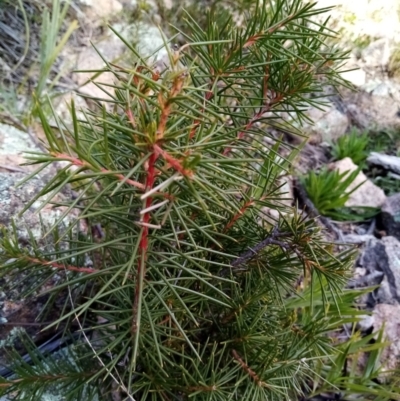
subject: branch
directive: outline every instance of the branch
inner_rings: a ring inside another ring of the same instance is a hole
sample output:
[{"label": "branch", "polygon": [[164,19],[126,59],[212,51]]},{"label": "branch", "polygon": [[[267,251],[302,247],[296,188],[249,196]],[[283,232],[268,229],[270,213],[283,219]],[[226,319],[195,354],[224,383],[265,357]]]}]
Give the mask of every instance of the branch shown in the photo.
[{"label": "branch", "polygon": [[262,38],[264,38],[268,35],[272,35],[274,32],[278,30],[285,24],[296,18],[297,18],[297,14],[293,13],[294,14],[291,14],[281,21],[268,29],[267,30],[254,35],[248,38],[244,44],[243,47],[244,48],[250,47]]},{"label": "branch", "polygon": [[[249,121],[245,126],[244,129],[237,134],[237,139],[243,139],[247,131],[252,128],[253,125],[262,118],[264,114],[268,112],[274,104],[282,100],[284,96],[283,94],[278,94],[274,92],[271,92],[273,98],[269,99],[265,98],[266,105],[262,106],[261,110],[253,115]],[[232,148],[228,147],[223,150],[223,155],[227,155],[231,152]],[[264,77],[264,85],[267,85],[267,81],[269,74],[267,71]]]},{"label": "branch", "polygon": [[219,275],[223,277],[228,275],[232,268],[244,264],[250,260],[261,251],[261,250],[270,245],[276,245],[286,250],[290,250],[296,253],[299,252],[291,246],[284,242],[278,240],[278,238],[287,237],[293,234],[290,232],[281,232],[275,227],[272,232],[270,236],[259,243],[255,246],[251,248],[243,253],[236,259],[230,263],[230,267],[222,269]]},{"label": "branch", "polygon": [[184,176],[190,177],[193,176],[193,171],[189,169],[184,168],[181,161],[175,158],[167,152],[160,147],[159,145],[155,144],[153,147],[156,154],[161,156],[171,167]]},{"label": "branch", "polygon": [[[194,136],[198,127],[200,124],[201,120],[199,119],[195,119],[193,125],[193,126],[189,134],[189,139],[192,139]],[[204,113],[205,109],[205,103],[213,98],[214,94],[213,92],[209,91],[205,93],[204,98],[204,105],[201,110],[202,113]]]},{"label": "branch", "polygon": [[259,243],[254,247],[245,252],[241,255],[235,260],[231,263],[231,267],[235,267],[245,263],[251,259],[263,249],[269,245],[277,245],[287,250],[288,245],[282,241],[278,241],[277,238],[286,237],[292,234],[289,232],[279,232],[277,228],[275,227],[272,232],[271,236],[265,239]]},{"label": "branch", "polygon": [[32,263],[43,266],[45,266],[61,270],[75,271],[76,272],[83,273],[87,273],[92,274],[101,271],[93,268],[81,267],[80,267],[69,265],[64,264],[40,259],[38,258],[34,258],[27,256],[25,256],[21,259],[24,259],[29,262]]},{"label": "branch", "polygon": [[[79,167],[83,167],[96,172],[96,168],[89,163],[83,161],[78,158],[61,153],[53,152],[50,154],[58,160],[68,160],[71,164]],[[139,189],[144,190],[144,185],[136,181],[130,179],[126,179],[122,174],[118,173],[114,173],[111,171],[101,167],[100,172],[107,173],[116,177],[119,181],[123,181],[127,184],[135,187]]]},{"label": "branch", "polygon": [[[141,234],[139,242],[139,247],[140,255],[138,264],[136,284],[133,306],[132,307],[132,315],[133,313],[131,330],[133,334],[137,334],[139,332],[141,312],[141,297],[143,288],[143,284],[147,259],[149,227],[150,221],[150,212],[153,198],[149,196],[144,200],[146,212],[142,214],[141,220],[142,226]],[[150,157],[148,164],[145,188],[147,192],[152,190],[156,176],[156,171],[155,164],[158,158],[157,152],[153,152]]]},{"label": "branch", "polygon": [[162,110],[159,123],[157,129],[156,133],[157,137],[157,140],[163,140],[165,131],[169,116],[171,112],[172,101],[182,90],[185,78],[189,74],[185,71],[180,74],[176,76],[173,82],[172,87],[168,95],[167,99],[164,99],[162,92],[160,91],[157,98]]},{"label": "branch", "polygon": [[250,206],[254,205],[255,201],[252,199],[245,203],[243,207],[241,208],[240,208],[239,212],[235,215],[233,217],[228,223],[223,231],[224,233],[228,231],[236,222],[239,218],[243,216],[243,215]]},{"label": "branch", "polygon": [[260,377],[256,374],[256,372],[249,367],[243,360],[237,352],[237,351],[233,349],[232,352],[234,359],[238,361],[242,368],[258,386],[263,387],[269,387],[265,382],[261,381]]}]

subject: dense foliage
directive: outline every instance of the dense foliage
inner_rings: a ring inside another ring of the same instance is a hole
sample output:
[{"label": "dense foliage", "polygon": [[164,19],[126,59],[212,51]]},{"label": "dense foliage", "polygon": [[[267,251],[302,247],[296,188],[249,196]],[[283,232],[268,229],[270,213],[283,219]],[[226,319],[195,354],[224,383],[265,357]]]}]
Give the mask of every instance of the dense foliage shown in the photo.
[{"label": "dense foliage", "polygon": [[[26,363],[13,351],[9,367],[20,377],[0,379],[0,391],[35,400],[47,386],[56,386],[66,399],[186,400],[287,400],[318,391],[313,386],[327,357],[337,352],[326,333],[339,329],[345,316],[358,314],[349,301],[344,308],[337,300],[353,258],[350,249],[332,256],[332,244],[325,242],[316,223],[287,204],[280,190],[282,177],[288,173],[298,150],[284,141],[284,134],[292,124],[282,116],[293,117],[291,134],[299,134],[293,126],[303,121],[306,108],[319,103],[323,85],[341,85],[340,64],[346,54],[323,43],[333,32],[313,22],[313,16],[328,11],[297,0],[259,3],[239,28],[228,14],[208,15],[206,30],[187,15],[184,46],[170,51],[165,66],[154,66],[152,57],[144,58],[121,36],[137,61],[133,66],[107,64],[106,70],[115,76],[115,86],[102,85],[100,76],[97,84],[104,92],[104,99],[91,99],[97,107],[79,112],[71,104],[72,126],[58,120],[58,131],[50,126],[40,104],[36,105],[47,139],[47,154],[30,154],[31,162],[40,166],[36,174],[52,163],[63,161],[63,165],[25,209],[41,201],[43,207],[65,188],[74,189],[70,201],[58,202],[64,211],[52,227],[43,227],[48,246],[33,238],[29,247],[23,250],[12,232],[2,236],[0,260],[3,274],[17,274],[30,280],[30,291],[41,289],[51,295],[46,306],[49,310],[55,302],[64,301],[63,314],[46,328],[60,327],[71,345],[53,357],[44,358],[26,339],[26,347],[35,364]],[[64,217],[77,209],[80,215],[68,229],[60,230]]]}]

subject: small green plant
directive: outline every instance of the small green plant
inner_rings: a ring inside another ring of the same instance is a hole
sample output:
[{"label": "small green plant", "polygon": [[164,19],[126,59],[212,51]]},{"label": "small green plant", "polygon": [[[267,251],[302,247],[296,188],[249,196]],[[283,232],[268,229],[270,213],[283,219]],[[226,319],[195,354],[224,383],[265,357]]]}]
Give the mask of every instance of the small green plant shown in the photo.
[{"label": "small green plant", "polygon": [[400,143],[400,130],[389,129],[388,130],[372,131],[369,135],[369,143],[367,149],[368,153],[371,152],[379,152],[391,155],[399,155]]},{"label": "small green plant", "polygon": [[383,176],[380,175],[375,177],[376,178],[371,177],[375,185],[379,186],[384,191],[387,196],[390,196],[400,192],[400,181],[398,178],[390,176],[385,175]]},{"label": "small green plant", "polygon": [[[0,50],[1,56],[0,71],[1,75],[0,82],[0,117],[18,120],[29,127],[32,117],[36,116],[36,105],[38,101],[43,103],[47,96],[55,96],[57,92],[56,88],[65,73],[57,62],[58,57],[63,48],[77,26],[76,20],[66,24],[65,19],[70,6],[70,1],[53,0],[49,2],[14,0],[3,0],[0,10]],[[17,107],[19,96],[25,100],[23,107]],[[34,89],[32,92],[32,82],[34,82]],[[12,24],[7,23],[12,20]]]},{"label": "small green plant", "polygon": [[58,56],[73,32],[77,27],[77,21],[75,20],[70,23],[60,38],[61,30],[68,10],[70,5],[70,0],[66,1],[61,7],[61,0],[53,0],[52,5],[51,12],[45,7],[42,17],[41,44],[40,45],[40,72],[35,94],[37,98],[41,99],[46,89],[48,91],[52,90],[59,80],[62,75],[63,71],[58,71],[58,74],[50,79],[50,74],[54,66],[56,60]]},{"label": "small green plant", "polygon": [[321,215],[332,218],[339,221],[359,221],[373,216],[377,211],[372,208],[357,208],[357,210],[346,207],[345,205],[352,193],[360,187],[363,183],[349,189],[360,171],[360,168],[351,172],[347,171],[341,173],[336,170],[331,170],[324,166],[318,173],[311,170],[305,176],[300,179],[310,199]]},{"label": "small green plant", "polygon": [[[158,8],[157,12],[161,17],[163,23],[162,28],[171,33],[171,25],[183,30],[185,29],[185,14],[196,15],[196,21],[200,28],[206,29],[207,21],[206,13],[204,13],[204,3],[200,1],[193,1],[184,0],[180,1],[173,1],[170,10],[165,7],[164,1],[157,1]],[[210,11],[215,15],[220,15],[228,13],[232,15],[235,21],[236,21],[246,13],[252,13],[257,5],[257,2],[253,0],[211,0],[206,3]],[[183,40],[183,36],[179,36],[176,40]]]},{"label": "small green plant", "polygon": [[344,135],[339,138],[333,143],[332,148],[332,154],[335,160],[340,160],[349,156],[355,164],[358,165],[363,166],[368,155],[367,149],[369,142],[368,132],[361,133],[356,129],[352,129],[349,134]]}]

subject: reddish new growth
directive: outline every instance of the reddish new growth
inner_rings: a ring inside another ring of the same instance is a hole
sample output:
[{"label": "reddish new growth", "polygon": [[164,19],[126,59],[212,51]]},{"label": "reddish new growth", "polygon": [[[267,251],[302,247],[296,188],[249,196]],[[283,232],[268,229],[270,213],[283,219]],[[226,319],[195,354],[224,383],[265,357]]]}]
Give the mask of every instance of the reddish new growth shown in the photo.
[{"label": "reddish new growth", "polygon": [[272,34],[286,24],[295,17],[295,14],[290,14],[283,20],[271,27],[267,30],[254,35],[248,38],[246,42],[244,43],[243,48],[249,47],[253,45],[259,40],[262,38]]},{"label": "reddish new growth", "polygon": [[164,97],[162,92],[160,91],[157,98],[162,110],[161,113],[160,119],[157,130],[157,140],[163,139],[168,119],[169,116],[172,110],[173,99],[179,95],[182,90],[186,73],[181,74],[176,76],[173,82],[172,87],[166,99]]},{"label": "reddish new growth", "polygon": [[[71,164],[79,167],[83,167],[90,170],[95,171],[98,169],[87,162],[82,161],[78,158],[62,153],[52,152],[51,155],[56,158],[60,160],[68,160]],[[120,181],[124,181],[128,185],[130,185],[142,190],[144,190],[145,186],[138,182],[130,179],[126,179],[122,174],[113,172],[104,168],[100,168],[100,171],[111,175],[115,177]]]},{"label": "reddish new growth", "polygon": [[[200,124],[200,119],[196,119],[193,124],[192,128],[189,134],[189,138],[192,139],[194,136],[198,127]],[[213,97],[213,92],[209,91],[205,94],[205,102],[211,100]],[[204,112],[205,108],[204,106],[202,109],[202,112]]]},{"label": "reddish new growth", "polygon": [[[243,139],[246,133],[247,132],[252,128],[255,123],[261,119],[262,119],[263,115],[268,112],[273,104],[277,103],[283,99],[284,95],[280,94],[272,93],[273,98],[270,100],[266,100],[266,104],[262,107],[260,111],[254,114],[253,116],[245,126],[244,129],[237,134],[237,139],[239,140]],[[232,148],[228,147],[223,150],[223,155],[227,155],[231,152]]]},{"label": "reddish new growth", "polygon": [[136,128],[136,123],[131,110],[132,109],[128,108],[127,107],[126,112],[128,119],[130,122],[133,128]]},{"label": "reddish new growth", "polygon": [[[223,232],[227,232],[236,222],[239,218],[241,218],[248,209],[256,203],[256,200],[252,199],[251,199],[244,204],[228,223],[225,228]],[[257,202],[261,202],[267,198],[267,196],[261,196],[257,201]]]},{"label": "reddish new growth", "polygon": [[189,169],[185,169],[183,166],[181,161],[177,159],[172,156],[167,152],[160,147],[159,145],[155,144],[153,148],[154,148],[154,150],[157,155],[161,155],[163,158],[171,167],[184,176],[190,177],[193,176],[193,171]]},{"label": "reddish new growth", "polygon": [[236,222],[245,212],[248,208],[254,204],[254,200],[249,200],[251,201],[246,202],[244,206],[241,208],[237,214],[233,216],[233,217],[230,221],[226,226],[224,230],[224,232],[227,232]]},{"label": "reddish new growth", "polygon": [[26,256],[25,259],[31,263],[43,266],[48,266],[48,267],[57,269],[62,270],[72,271],[82,273],[90,273],[88,274],[99,272],[99,270],[91,268],[81,267],[74,266],[61,263],[54,262]]},{"label": "reddish new growth", "polygon": [[[147,258],[148,240],[149,232],[150,212],[143,213],[142,222],[144,223],[142,228],[139,246],[140,257],[138,262],[137,275],[137,281],[133,305],[132,309],[133,313],[132,326],[132,333],[136,333],[138,329],[138,311],[139,307],[140,285],[140,277],[144,276],[144,271],[141,270],[145,268]],[[147,192],[153,188],[156,175],[156,170],[155,165],[158,155],[154,151],[150,157],[148,163],[145,187]],[[152,203],[152,196],[146,197],[145,206],[146,209],[150,207]]]},{"label": "reddish new growth", "polygon": [[[169,117],[172,112],[173,99],[177,97],[182,90],[186,75],[183,73],[176,76],[173,81],[171,89],[165,97],[160,89],[157,97],[161,110],[158,126],[157,126],[155,142],[150,134],[148,138],[148,148],[151,153],[145,171],[145,185],[141,184],[144,188],[146,193],[153,189],[158,170],[155,165],[160,156],[176,171],[185,176],[192,176],[192,171],[184,168],[182,162],[172,156],[162,148],[162,144]],[[149,243],[149,227],[151,215],[149,210],[142,214],[142,227],[139,245],[140,256],[138,262],[137,275],[135,293],[132,310],[133,316],[131,329],[133,333],[137,333],[140,328],[140,318],[139,311],[140,293],[145,273]],[[146,197],[144,209],[149,209],[152,205],[153,197],[151,195]],[[128,118],[131,124],[135,126],[135,121],[132,114],[127,111]]]},{"label": "reddish new growth", "polygon": [[238,361],[244,371],[249,375],[251,379],[255,382],[261,387],[268,387],[268,386],[265,382],[261,381],[260,377],[245,363],[236,350],[233,349],[232,352],[233,357]]}]

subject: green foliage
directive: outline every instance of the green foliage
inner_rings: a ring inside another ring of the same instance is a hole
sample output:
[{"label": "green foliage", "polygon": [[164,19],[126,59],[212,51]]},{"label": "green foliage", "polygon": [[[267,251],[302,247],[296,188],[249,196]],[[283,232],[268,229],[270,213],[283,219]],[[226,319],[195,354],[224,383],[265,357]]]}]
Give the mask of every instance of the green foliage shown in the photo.
[{"label": "green foliage", "polygon": [[[321,283],[315,283],[301,293],[302,298],[294,297],[288,299],[286,303],[287,310],[295,312],[297,322],[309,319],[309,316],[318,317],[329,322],[326,326],[332,339],[331,348],[332,346],[331,357],[319,360],[313,374],[310,378],[310,386],[311,390],[308,399],[323,394],[330,394],[333,398],[337,395],[341,399],[366,400],[400,400],[400,389],[392,378],[398,377],[399,372],[383,372],[381,368],[380,359],[381,354],[387,344],[384,339],[382,329],[365,336],[356,330],[357,322],[362,318],[366,316],[367,312],[358,307],[358,299],[374,289],[370,288],[361,290],[349,289],[344,290],[339,299],[333,300],[328,293],[328,299],[324,298]],[[311,315],[308,310],[311,299],[314,310]],[[386,385],[380,384],[384,379],[391,384]],[[343,329],[346,324],[347,330]]]},{"label": "green foliage", "polygon": [[368,152],[379,152],[394,155],[400,155],[399,151],[400,147],[400,131],[392,130],[383,130],[381,131],[374,131],[370,132],[369,137],[370,138],[368,148],[367,147]]},{"label": "green foliage", "polygon": [[[58,56],[73,32],[77,27],[77,20],[66,24],[65,18],[70,6],[70,1],[53,0],[50,2],[2,0],[4,4],[0,7],[0,51],[2,55],[0,70],[2,74],[0,82],[0,116],[6,119],[19,120],[19,124],[29,124],[31,119],[35,114],[35,105],[34,96],[42,103],[47,95],[55,96],[57,86],[65,73],[57,63]],[[17,107],[21,99],[25,102],[22,106]],[[34,82],[35,88],[32,98],[32,82]]]},{"label": "green foliage", "polygon": [[340,160],[346,157],[350,157],[356,165],[363,166],[365,162],[368,155],[366,150],[369,142],[368,132],[359,133],[358,129],[352,129],[349,134],[344,135],[337,139],[334,143],[332,147],[332,154],[335,160]]},{"label": "green foliage", "polygon": [[[325,241],[316,223],[281,202],[280,177],[288,171],[298,151],[264,128],[281,126],[281,112],[295,112],[295,124],[304,121],[307,108],[320,102],[309,93],[322,93],[324,85],[341,85],[340,65],[346,54],[323,43],[333,33],[323,25],[314,24],[311,18],[328,10],[298,1],[259,2],[240,29],[229,16],[208,14],[206,28],[200,28],[195,19],[187,15],[184,46],[169,53],[169,67],[160,72],[152,64],[153,57],[143,58],[120,36],[137,61],[129,67],[107,63],[105,70],[114,75],[114,86],[96,83],[104,92],[104,98],[90,98],[98,106],[79,115],[71,103],[72,126],[67,126],[54,115],[59,131],[50,126],[39,104],[37,108],[47,140],[47,153],[30,153],[31,163],[39,165],[37,175],[50,164],[63,161],[63,165],[24,209],[40,203],[37,213],[65,188],[73,188],[77,196],[53,203],[64,208],[52,227],[44,227],[41,240],[32,237],[28,248],[20,247],[16,227],[4,233],[0,243],[0,275],[18,275],[19,280],[29,283],[26,297],[39,291],[49,296],[41,318],[45,318],[56,300],[63,313],[41,331],[59,327],[77,351],[72,363],[59,364],[43,359],[33,344],[26,345],[34,365],[28,365],[12,349],[9,366],[19,377],[0,380],[0,394],[14,394],[19,399],[39,400],[43,390],[52,386],[60,387],[65,400],[90,399],[159,400],[291,400],[312,392],[311,379],[319,371],[321,362],[338,355],[327,334],[345,320],[339,298],[355,253],[346,247],[334,257],[331,252],[332,244]],[[76,210],[80,213],[66,230],[61,229],[64,217]],[[280,216],[275,225],[262,217],[266,210],[276,210]],[[299,279],[311,296],[296,293]],[[318,287],[318,299],[312,295]]]},{"label": "green foliage", "polygon": [[325,167],[317,173],[312,170],[302,177],[301,181],[310,199],[321,215],[332,218],[339,221],[359,221],[371,217],[376,214],[376,210],[372,208],[357,208],[357,211],[347,207],[345,205],[352,193],[360,187],[363,183],[358,184],[350,189],[350,187],[359,173],[360,168],[351,172],[347,171],[341,173],[336,170],[331,170]]},{"label": "green foliage", "polygon": [[381,176],[380,175],[375,178],[373,178],[373,180],[374,184],[380,187],[384,191],[387,196],[390,196],[400,192],[400,180],[397,178],[389,176],[391,175]]},{"label": "green foliage", "polygon": [[[185,32],[186,26],[185,21],[187,13],[196,17],[196,24],[203,29],[207,29],[207,13],[204,12],[205,2],[185,0],[172,2],[171,8],[167,8],[164,1],[157,1],[157,11],[154,10],[154,2],[146,0],[140,0],[130,21],[135,22],[137,18],[143,18],[147,13],[147,18],[156,12],[161,18],[162,29],[171,34],[176,33],[171,29],[171,25]],[[235,22],[239,22],[244,14],[254,12],[257,2],[253,0],[211,0],[207,1],[208,10],[217,18],[223,18],[224,15],[232,15]],[[176,40],[184,42],[183,37],[179,35]]]},{"label": "green foliage", "polygon": [[[400,156],[400,131],[392,130],[386,130],[384,131],[374,131],[370,133],[369,138],[368,153],[373,151],[395,156]],[[375,185],[376,185],[383,189],[386,195],[389,196],[399,192],[400,190],[400,180],[394,175],[377,166],[370,166],[365,172],[369,179],[373,181]]]},{"label": "green foliage", "polygon": [[59,36],[66,14],[68,10],[70,1],[66,1],[61,8],[60,0],[53,0],[51,12],[45,7],[42,17],[42,23],[40,53],[40,74],[35,92],[35,96],[40,99],[43,96],[45,89],[50,90],[56,85],[63,71],[60,71],[51,81],[49,85],[48,82],[52,69],[57,58],[72,33],[77,27],[77,21],[73,21],[67,28],[66,32],[64,32],[60,38]]},{"label": "green foliage", "polygon": [[398,79],[400,76],[400,46],[397,46],[392,52],[389,63],[388,68],[389,75]]}]

